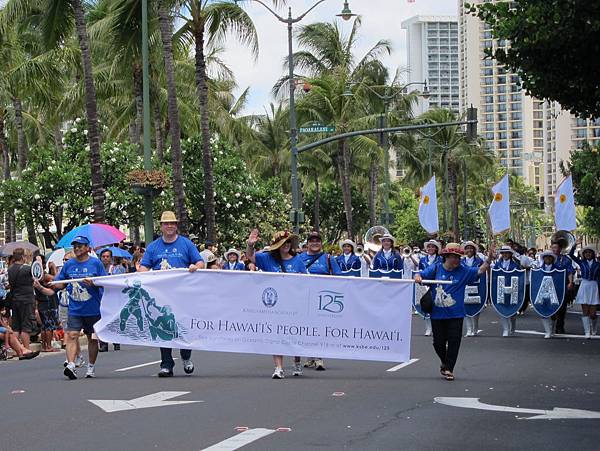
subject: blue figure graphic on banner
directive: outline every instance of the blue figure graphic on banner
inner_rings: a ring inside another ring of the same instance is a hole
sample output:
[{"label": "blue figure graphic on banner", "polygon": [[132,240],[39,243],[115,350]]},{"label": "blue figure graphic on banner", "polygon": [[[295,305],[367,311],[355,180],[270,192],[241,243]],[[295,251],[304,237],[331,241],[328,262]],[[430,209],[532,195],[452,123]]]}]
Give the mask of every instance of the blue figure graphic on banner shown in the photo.
[{"label": "blue figure graphic on banner", "polygon": [[530,302],[534,310],[543,318],[548,318],[557,313],[564,301],[566,290],[566,271],[554,269],[551,271],[545,271],[542,269],[531,269],[531,278]]},{"label": "blue figure graphic on banner", "polygon": [[369,278],[383,278],[398,279],[402,279],[403,277],[403,271],[401,270],[392,270],[388,271],[380,270],[376,270],[370,269],[369,272]]},{"label": "blue figure graphic on banner", "polygon": [[514,269],[510,271],[505,271],[501,269],[492,269],[491,292],[491,298],[493,306],[500,316],[505,318],[509,318],[517,314],[524,302],[525,298],[525,270]]},{"label": "blue figure graphic on banner", "polygon": [[480,313],[485,307],[488,295],[488,274],[486,273],[481,275],[477,282],[466,286],[464,302],[466,314],[469,317],[474,317]]}]

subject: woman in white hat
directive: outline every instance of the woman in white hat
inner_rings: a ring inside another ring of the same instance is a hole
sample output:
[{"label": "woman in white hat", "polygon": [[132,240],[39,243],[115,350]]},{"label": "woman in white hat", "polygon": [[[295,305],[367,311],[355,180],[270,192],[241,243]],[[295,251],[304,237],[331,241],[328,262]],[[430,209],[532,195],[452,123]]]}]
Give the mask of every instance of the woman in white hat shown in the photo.
[{"label": "woman in white hat", "polygon": [[[464,256],[462,257],[461,264],[466,267],[480,267],[484,262],[482,258],[478,254],[478,245],[472,241],[465,241],[461,246],[464,251]],[[467,329],[465,336],[467,337],[478,336],[478,331],[479,313],[471,317],[469,316],[465,316],[465,321]]]},{"label": "woman in white hat", "polygon": [[[424,243],[426,255],[420,257],[418,267],[419,271],[423,271],[429,267],[433,265],[440,264],[442,263],[442,259],[439,254],[441,250],[441,245],[438,241],[434,240],[430,240]],[[426,328],[425,332],[425,336],[430,336],[432,333],[431,319],[428,315],[424,317]]]},{"label": "woman in white hat", "polygon": [[[263,252],[255,253],[255,245],[259,238],[258,229],[253,229],[250,234],[247,242],[246,255],[250,261],[256,265],[257,269],[266,272],[301,273],[306,274],[307,272],[305,264],[295,252],[298,246],[298,237],[286,231],[280,231],[275,233],[268,250]],[[273,355],[275,368],[272,379],[283,379],[285,376],[283,368],[283,355]],[[302,374],[302,367],[300,357],[294,357],[294,373],[298,375]]]},{"label": "woman in white hat", "polygon": [[[521,265],[515,258],[515,252],[511,246],[503,245],[498,251],[499,256],[492,269],[501,269],[508,272],[517,269],[521,269]],[[516,327],[516,321],[517,313],[509,318],[500,317],[503,329],[502,337],[507,337],[514,334]]]},{"label": "woman in white hat", "polygon": [[380,241],[382,246],[375,256],[372,265],[374,270],[390,271],[394,270],[399,271],[403,269],[403,260],[401,254],[394,249],[395,239],[391,234],[387,233],[380,237]]},{"label": "woman in white hat", "polygon": [[342,271],[345,272],[352,270],[361,270],[361,262],[358,256],[354,254],[356,246],[352,240],[346,239],[340,243],[340,247],[343,253],[335,258]]},{"label": "woman in white hat", "polygon": [[580,286],[575,299],[575,304],[581,305],[582,311],[582,321],[586,338],[590,339],[592,335],[596,335],[597,319],[596,312],[600,302],[598,284],[600,281],[600,264],[596,258],[596,249],[591,246],[587,246],[583,247],[580,253],[581,258],[575,255],[575,248],[583,242],[578,238],[576,245],[573,246],[569,254],[570,258],[579,265],[581,273],[581,279]]},{"label": "woman in white hat", "polygon": [[240,251],[233,248],[227,251],[224,255],[225,261],[223,264],[222,269],[227,270],[234,270],[243,271],[245,270],[245,266],[240,260],[241,255]]}]

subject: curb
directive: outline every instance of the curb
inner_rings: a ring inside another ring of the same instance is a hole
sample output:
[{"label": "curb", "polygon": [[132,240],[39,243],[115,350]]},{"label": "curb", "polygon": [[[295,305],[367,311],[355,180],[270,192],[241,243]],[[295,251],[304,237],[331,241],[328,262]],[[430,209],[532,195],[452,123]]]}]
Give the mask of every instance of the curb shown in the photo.
[{"label": "curb", "polygon": [[[32,351],[40,351],[41,353],[41,343],[39,342],[34,343],[32,342],[29,347]],[[79,343],[81,347],[87,346],[88,343],[86,334],[79,337]]]}]

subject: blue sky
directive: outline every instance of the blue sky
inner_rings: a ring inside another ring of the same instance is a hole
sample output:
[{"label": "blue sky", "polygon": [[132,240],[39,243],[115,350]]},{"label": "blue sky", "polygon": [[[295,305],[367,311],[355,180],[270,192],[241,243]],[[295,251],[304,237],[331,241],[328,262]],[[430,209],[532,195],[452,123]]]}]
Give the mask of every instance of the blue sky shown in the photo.
[{"label": "blue sky", "polygon": [[[234,71],[240,90],[250,87],[251,93],[246,113],[263,113],[266,105],[273,100],[270,91],[275,82],[283,73],[283,60],[287,55],[287,32],[286,25],[277,21],[270,13],[257,3],[246,3],[244,7],[252,17],[259,34],[260,53],[257,63],[250,57],[247,50],[232,41],[228,42],[226,54],[222,57]],[[394,50],[391,56],[385,62],[392,71],[399,67],[406,67],[406,34],[401,28],[401,22],[415,15],[457,15],[458,0],[416,0],[412,2],[405,0],[349,0],[352,11],[362,16],[362,24],[358,52],[361,56],[380,39],[391,39]],[[310,13],[300,24],[338,19],[334,16],[341,11],[343,0],[328,0]],[[313,0],[289,0],[288,4],[292,6],[294,17],[303,12],[316,2]],[[351,26],[344,22],[344,29],[349,30]],[[285,10],[279,10],[280,14],[286,14]]]}]

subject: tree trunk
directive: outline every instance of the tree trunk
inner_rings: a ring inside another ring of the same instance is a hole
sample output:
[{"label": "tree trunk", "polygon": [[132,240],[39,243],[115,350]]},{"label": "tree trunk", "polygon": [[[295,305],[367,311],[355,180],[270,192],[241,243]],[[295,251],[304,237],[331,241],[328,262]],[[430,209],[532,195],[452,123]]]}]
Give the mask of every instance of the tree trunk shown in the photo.
[{"label": "tree trunk", "polygon": [[353,237],[353,220],[350,185],[350,158],[347,146],[347,142],[345,139],[338,142],[338,157],[337,159],[343,198],[343,202],[344,206],[347,225],[347,229],[348,237]]},{"label": "tree trunk", "polygon": [[[0,149],[2,161],[2,175],[4,181],[10,180],[10,160],[8,144],[6,140],[4,128],[5,122],[5,111],[3,108],[0,112]],[[15,241],[14,218],[14,212],[7,212],[4,213],[4,232],[5,242],[10,242]]]},{"label": "tree trunk", "polygon": [[36,229],[34,221],[32,215],[28,213],[25,220],[28,237],[28,242],[29,242],[37,246],[38,242],[36,233]]},{"label": "tree trunk", "polygon": [[206,224],[206,235],[207,240],[216,242],[216,219],[214,193],[214,186],[212,162],[212,150],[211,152],[208,106],[208,76],[206,72],[206,64],[204,52],[204,21],[200,18],[200,23],[196,24],[195,33],[195,64],[196,68],[195,75],[197,94],[199,98],[201,124],[204,182],[204,205]]},{"label": "tree trunk", "polygon": [[176,214],[179,220],[179,228],[182,234],[187,234],[189,226],[187,211],[185,205],[185,193],[183,185],[183,177],[182,160],[180,136],[180,127],[177,98],[174,69],[172,42],[172,23],[168,13],[164,0],[159,3],[159,21],[165,64],[165,71],[167,83],[168,105],[167,111],[169,124],[169,131],[171,138],[171,151],[173,175],[173,186]]},{"label": "tree trunk", "polygon": [[20,99],[14,96],[12,100],[14,110],[15,118],[15,122],[17,133],[17,156],[18,154],[17,170],[19,178],[21,177],[21,173],[25,168],[27,164],[27,157],[28,153],[27,144],[24,132],[22,110],[22,105]]},{"label": "tree trunk", "polygon": [[377,223],[376,213],[377,205],[378,181],[379,165],[377,159],[372,159],[369,169],[369,221],[370,227],[374,227]]},{"label": "tree trunk", "polygon": [[157,157],[161,163],[164,163],[164,138],[160,113],[159,108],[155,101],[154,108],[154,115],[155,137],[156,153]]},{"label": "tree trunk", "polygon": [[63,134],[59,124],[56,124],[54,130],[54,138],[55,146],[57,149],[56,155],[57,153],[57,156],[59,152],[63,150],[64,146],[63,145],[62,138],[63,140]]},{"label": "tree trunk", "polygon": [[133,143],[137,144],[141,154],[143,147],[142,137],[143,127],[143,90],[142,69],[139,63],[135,63],[133,66],[133,81],[135,105],[136,107],[135,123],[133,131]]},{"label": "tree trunk", "polygon": [[452,231],[453,239],[456,243],[459,237],[459,219],[457,187],[458,180],[456,168],[453,164],[450,164],[448,168],[448,195],[451,200],[452,222]]},{"label": "tree trunk", "polygon": [[77,34],[82,57],[85,92],[85,103],[87,119],[88,138],[90,149],[91,183],[93,203],[93,218],[94,222],[101,223],[105,222],[105,194],[103,186],[100,151],[100,139],[98,125],[96,92],[93,77],[91,58],[91,54],[85,21],[85,13],[81,0],[71,0],[74,12]]},{"label": "tree trunk", "polygon": [[313,225],[314,231],[315,229],[318,233],[320,230],[320,188],[319,183],[318,176],[319,175],[315,174],[315,197],[314,201],[313,220],[314,224]]}]

